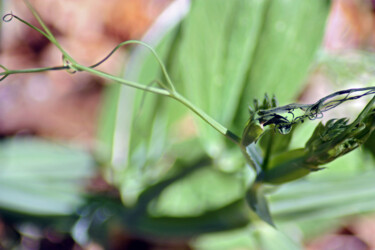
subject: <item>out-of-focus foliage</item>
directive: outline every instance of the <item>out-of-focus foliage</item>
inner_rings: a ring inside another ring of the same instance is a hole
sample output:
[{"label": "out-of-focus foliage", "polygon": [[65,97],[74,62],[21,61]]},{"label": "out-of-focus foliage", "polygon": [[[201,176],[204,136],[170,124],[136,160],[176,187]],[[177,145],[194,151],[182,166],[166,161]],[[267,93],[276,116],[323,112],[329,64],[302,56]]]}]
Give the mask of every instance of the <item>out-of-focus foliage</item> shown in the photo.
[{"label": "out-of-focus foliage", "polygon": [[[339,217],[373,210],[373,169],[364,166],[359,172],[357,165],[365,165],[361,151],[346,155],[339,169],[335,161],[327,165],[327,170],[294,183],[283,185],[278,192],[270,194],[270,211],[281,231],[262,223],[249,208],[246,200],[258,215],[266,211],[261,218],[272,224],[265,196],[278,188],[271,186],[259,192],[256,185],[249,189],[255,178],[240,152],[210,127],[195,117],[181,105],[170,99],[116,85],[107,86],[102,116],[99,125],[98,145],[95,155],[102,165],[107,181],[119,188],[122,201],[96,196],[81,202],[79,184],[91,174],[91,158],[79,151],[58,151],[62,148],[33,141],[4,145],[6,174],[0,184],[7,193],[12,192],[19,198],[11,203],[0,191],[0,207],[26,213],[73,214],[78,217],[71,233],[79,243],[86,243],[92,238],[105,244],[107,230],[110,223],[138,235],[165,237],[197,237],[192,245],[199,249],[218,249],[218,241],[222,249],[235,246],[269,249],[300,249],[303,233],[309,230],[302,226],[310,222]],[[251,0],[247,1],[206,0],[192,2],[191,10],[187,17],[153,44],[166,64],[177,89],[197,106],[238,134],[242,131],[249,116],[247,106],[266,92],[276,95],[282,104],[293,102],[301,89],[320,45],[330,1]],[[297,127],[296,131],[285,136],[274,134],[272,130],[267,131],[256,146],[249,149],[253,155],[265,156],[269,153],[277,157],[261,159],[259,167],[270,165],[269,183],[278,183],[279,172],[273,172],[282,161],[287,168],[300,150],[292,151],[295,144],[304,145],[313,152],[331,137],[330,124],[319,125],[311,140]],[[125,78],[153,86],[155,80],[164,80],[154,59],[140,50],[134,50],[124,74]],[[285,230],[289,222],[302,234],[297,240],[290,231]],[[26,199],[33,195],[37,205],[33,206]],[[53,174],[45,169],[54,165]],[[78,205],[82,205],[77,213],[72,212]],[[339,123],[339,130],[348,125]],[[48,204],[57,198],[60,203]],[[30,158],[22,158],[27,151]],[[326,137],[321,137],[320,132],[325,132]],[[52,159],[41,157],[53,155]],[[73,169],[65,169],[68,164]],[[325,163],[333,159],[328,157]]]},{"label": "out-of-focus foliage", "polygon": [[77,208],[83,204],[84,200],[83,196],[85,183],[93,174],[93,159],[87,152],[76,148],[36,139],[16,139],[4,141],[0,144],[0,207],[4,209],[37,215],[68,215],[74,212]]}]

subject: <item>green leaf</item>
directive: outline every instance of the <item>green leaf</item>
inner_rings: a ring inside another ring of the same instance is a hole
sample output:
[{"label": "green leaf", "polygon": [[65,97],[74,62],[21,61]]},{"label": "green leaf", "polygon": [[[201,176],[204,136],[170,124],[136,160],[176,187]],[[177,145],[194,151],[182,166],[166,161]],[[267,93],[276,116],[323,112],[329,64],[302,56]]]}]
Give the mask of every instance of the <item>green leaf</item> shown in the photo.
[{"label": "green leaf", "polygon": [[[277,0],[275,1],[267,1],[268,5],[266,14],[263,17],[262,31],[258,40],[258,44],[249,69],[246,87],[243,92],[242,107],[246,106],[252,98],[261,98],[265,93],[272,94],[276,94],[280,103],[289,102],[294,99],[301,89],[304,81],[314,59],[316,52],[320,45],[324,32],[325,22],[329,9],[329,1],[313,1],[305,0],[297,1]],[[239,110],[238,122],[246,120],[247,114],[243,108]]]},{"label": "green leaf", "polygon": [[259,145],[266,154],[267,151],[271,155],[276,155],[283,152],[287,151],[289,149],[289,145],[293,136],[293,133],[294,129],[289,133],[285,135],[277,132],[271,129],[268,129],[262,136],[259,142]]},{"label": "green leaf", "polygon": [[230,203],[242,197],[244,193],[244,184],[241,176],[227,174],[212,168],[213,167],[206,167],[193,172],[181,180],[168,186],[158,198],[155,202],[152,210],[154,215],[159,216],[165,216],[170,215],[179,217],[196,216],[208,211],[217,209]]},{"label": "green leaf", "polygon": [[281,134],[272,129],[268,129],[262,136],[259,141],[259,147],[262,148],[264,159],[261,167],[263,171],[266,171],[269,167],[269,162],[271,158],[276,156],[289,150],[289,146],[295,130],[294,129],[289,133],[285,135],[286,134]]},{"label": "green leaf", "polygon": [[250,231],[248,227],[239,229],[223,232],[207,234],[202,235],[194,239],[191,244],[193,249],[202,250],[217,250],[240,249],[257,249],[255,241],[251,234],[249,235]]},{"label": "green leaf", "polygon": [[116,132],[119,133],[119,129],[116,130],[116,119],[118,108],[120,94],[121,84],[112,84],[105,87],[103,93],[103,100],[100,113],[98,124],[97,138],[97,142],[95,154],[97,159],[104,163],[110,163],[112,155],[115,148],[114,139],[115,141]]},{"label": "green leaf", "polygon": [[305,162],[306,152],[304,149],[297,149],[280,154],[272,158],[269,164],[269,168],[263,172],[262,179],[263,182],[275,184],[280,184],[292,181],[303,177],[310,173],[316,166]]},{"label": "green leaf", "polygon": [[259,225],[256,231],[254,232],[255,236],[258,241],[259,249],[270,250],[288,249],[289,250],[298,250],[302,249],[302,246],[298,244],[282,232],[281,231],[269,226],[265,225]]},{"label": "green leaf", "polygon": [[93,174],[93,161],[90,155],[86,152],[80,149],[36,139],[14,139],[3,142],[0,146],[0,160],[1,164],[0,185],[0,207],[7,209],[25,213],[40,215],[66,215],[75,211],[75,209],[83,203],[84,185]]},{"label": "green leaf", "polygon": [[[174,66],[171,74],[183,84],[182,93],[196,105],[225,125],[230,125],[237,109],[244,85],[249,62],[256,47],[258,35],[260,31],[266,1],[241,1],[210,0],[206,1],[196,1],[192,3],[191,11],[183,23],[181,29],[181,38],[179,42]],[[198,119],[201,140],[210,154],[217,154],[223,150],[223,138],[218,137],[218,133]]]},{"label": "green leaf", "polygon": [[269,195],[270,208],[278,225],[284,222],[289,223],[291,219],[296,222],[302,221],[304,222],[320,220],[331,220],[365,212],[375,211],[372,202],[374,199],[374,184],[372,180],[375,173],[373,168],[374,162],[364,151],[356,150],[326,165],[326,170],[309,175],[304,179],[286,184],[280,187],[277,192]]},{"label": "green leaf", "polygon": [[374,211],[375,203],[374,191],[375,187],[373,184],[374,174],[373,170],[353,176],[349,179],[347,178],[339,180],[319,180],[307,182],[303,181],[289,184],[282,189],[276,194],[272,195],[270,205],[272,213],[277,221],[292,221],[321,219],[332,219],[355,214]]},{"label": "green leaf", "polygon": [[266,222],[270,225],[275,227],[275,225],[273,221],[269,210],[267,201],[264,195],[264,187],[260,184],[256,182],[248,189],[245,199],[250,207],[259,217],[261,219]]},{"label": "green leaf", "polygon": [[193,240],[192,244],[194,249],[205,250],[216,250],[239,249],[260,249],[264,250],[281,249],[302,249],[302,245],[295,242],[296,238],[294,234],[289,238],[288,235],[282,232],[282,229],[277,229],[265,224],[258,223],[255,227],[250,226],[243,228],[224,232],[207,234],[200,236]]}]

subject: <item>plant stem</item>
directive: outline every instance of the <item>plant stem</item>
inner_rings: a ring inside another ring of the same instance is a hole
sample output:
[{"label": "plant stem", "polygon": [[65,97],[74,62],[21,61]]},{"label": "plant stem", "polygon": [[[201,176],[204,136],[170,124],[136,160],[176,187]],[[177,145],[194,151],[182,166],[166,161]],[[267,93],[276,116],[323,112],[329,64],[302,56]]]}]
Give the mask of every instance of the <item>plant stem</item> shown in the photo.
[{"label": "plant stem", "polygon": [[138,83],[115,76],[89,67],[84,66],[79,64],[73,63],[71,67],[79,71],[83,71],[108,79],[115,81],[124,85],[125,85],[145,91],[150,92],[161,95],[171,97],[172,94],[167,90],[150,86],[146,86]]},{"label": "plant stem", "polygon": [[70,68],[67,66],[55,66],[57,67],[52,67],[34,68],[30,69],[14,70],[7,70],[3,72],[0,73],[0,76],[7,75],[18,74],[31,73],[35,73],[48,71],[57,70],[65,70]]},{"label": "plant stem", "polygon": [[0,77],[3,76],[2,80],[7,76],[14,74],[27,73],[34,73],[43,72],[51,70],[62,70],[73,69],[79,71],[84,71],[100,77],[108,79],[119,83],[125,85],[145,91],[165,96],[172,98],[176,100],[192,111],[206,122],[212,127],[220,133],[235,143],[239,145],[241,140],[239,137],[225,127],[203,111],[197,107],[184,97],[177,92],[174,88],[172,90],[168,90],[151,86],[147,86],[115,76],[99,70],[81,65],[73,61],[70,66],[64,66],[48,67],[28,69],[18,70],[9,70],[4,67],[1,67],[6,70],[0,73]]},{"label": "plant stem", "polygon": [[178,101],[188,108],[201,118],[220,133],[225,136],[229,139],[233,141],[235,143],[239,145],[241,140],[239,137],[225,127],[210,116],[200,109],[192,104],[191,102],[184,97],[179,94],[180,93],[174,92],[172,96],[171,97]]},{"label": "plant stem", "polygon": [[217,131],[231,140],[236,144],[240,144],[240,138],[221,124],[214,119],[203,111],[197,107],[184,97],[177,92],[172,90],[167,90],[159,88],[153,87],[145,86],[136,82],[130,81],[89,67],[86,67],[76,63],[72,63],[72,68],[79,71],[83,71],[108,79],[115,81],[122,84],[142,90],[165,96],[172,98],[176,100],[192,111],[206,122]]}]

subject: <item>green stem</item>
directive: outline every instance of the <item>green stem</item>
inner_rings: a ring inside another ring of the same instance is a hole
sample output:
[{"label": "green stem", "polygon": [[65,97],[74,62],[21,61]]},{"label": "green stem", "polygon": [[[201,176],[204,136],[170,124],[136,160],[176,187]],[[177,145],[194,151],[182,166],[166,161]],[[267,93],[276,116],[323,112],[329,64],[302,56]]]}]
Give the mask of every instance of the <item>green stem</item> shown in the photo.
[{"label": "green stem", "polygon": [[50,67],[34,68],[30,69],[14,70],[7,70],[5,71],[0,73],[0,76],[16,74],[33,73],[43,72],[47,71],[58,70],[65,70],[70,68],[67,66],[58,66],[56,67]]},{"label": "green stem", "polygon": [[172,90],[168,90],[151,86],[147,86],[115,76],[99,70],[89,67],[84,66],[77,63],[73,63],[69,66],[48,67],[28,69],[18,70],[10,70],[0,65],[5,71],[0,73],[0,76],[4,76],[4,78],[9,75],[15,74],[26,73],[32,73],[43,72],[51,70],[62,70],[73,69],[79,71],[84,71],[100,77],[108,79],[119,83],[128,86],[149,92],[173,98],[179,102],[192,111],[206,122],[217,131],[231,140],[235,143],[239,145],[241,140],[239,137],[225,127],[203,111],[194,105],[188,100],[172,88]]},{"label": "green stem", "polygon": [[220,133],[237,144],[240,145],[240,143],[241,139],[232,132],[230,131],[225,127],[196,106],[195,106],[188,100],[187,99],[176,92],[175,91],[171,97],[175,99],[181,103],[192,111]]},{"label": "green stem", "polygon": [[177,92],[172,90],[167,90],[154,87],[145,86],[141,84],[131,81],[123,79],[101,71],[88,67],[83,66],[79,64],[74,63],[71,67],[79,71],[83,71],[108,79],[112,80],[125,85],[146,91],[165,96],[170,97],[176,100],[188,108],[201,118],[217,131],[231,140],[236,144],[240,144],[240,138],[230,131],[225,127],[203,111],[194,105],[188,100]]},{"label": "green stem", "polygon": [[262,170],[266,171],[272,154],[272,149],[274,141],[274,136],[272,135],[271,134],[270,138],[269,142],[268,142],[266,150],[264,159],[262,165]]},{"label": "green stem", "polygon": [[75,64],[72,64],[72,68],[77,70],[80,71],[84,71],[113,81],[135,88],[145,91],[153,93],[171,97],[173,95],[167,90],[154,87],[148,86],[143,85],[136,82],[130,81],[98,70],[78,64],[73,63]]},{"label": "green stem", "polygon": [[261,169],[257,163],[255,161],[250,155],[247,151],[246,147],[244,145],[240,144],[239,145],[239,146],[243,155],[245,159],[247,164],[254,170],[257,175],[259,175],[260,172],[261,174]]}]

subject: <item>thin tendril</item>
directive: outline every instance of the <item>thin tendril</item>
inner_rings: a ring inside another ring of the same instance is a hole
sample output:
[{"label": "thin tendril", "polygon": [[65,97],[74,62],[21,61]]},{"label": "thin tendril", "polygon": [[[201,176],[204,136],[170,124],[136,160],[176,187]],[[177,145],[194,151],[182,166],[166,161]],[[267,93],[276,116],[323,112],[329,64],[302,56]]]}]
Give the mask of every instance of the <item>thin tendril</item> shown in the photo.
[{"label": "thin tendril", "polygon": [[66,66],[47,67],[41,68],[36,68],[21,70],[10,70],[5,67],[2,65],[0,65],[0,68],[4,69],[4,72],[1,72],[0,75],[1,76],[0,81],[2,81],[10,75],[15,74],[35,73],[39,72],[52,71],[63,70],[70,69],[70,67]]},{"label": "thin tendril", "polygon": [[17,16],[12,13],[7,13],[9,14],[4,15],[2,19],[5,22],[11,22],[13,19],[14,18],[26,25],[40,33],[44,36],[49,39],[49,35],[42,30],[33,25],[32,25],[23,19]]},{"label": "thin tendril", "polygon": [[95,68],[103,63],[111,57],[121,46],[121,44],[120,44],[116,46],[108,55],[98,62],[88,67],[92,68]]},{"label": "thin tendril", "polygon": [[166,69],[164,65],[154,49],[150,46],[142,42],[134,40],[130,40],[121,43],[114,48],[110,53],[101,60],[98,62],[90,66],[90,68],[94,68],[98,66],[103,63],[111,57],[120,47],[125,46],[131,44],[137,44],[141,45],[145,47],[150,51],[157,61],[162,71],[162,72],[166,79],[168,84],[168,88],[166,85],[162,84],[162,87],[167,90],[172,90],[170,91],[175,92],[175,90],[174,86]]},{"label": "thin tendril", "polygon": [[[351,89],[339,91],[329,95],[321,99],[314,104],[310,108],[306,110],[305,114],[308,114],[310,119],[318,119],[323,117],[323,112],[325,112],[334,108],[347,101],[351,100],[355,100],[367,95],[374,94],[375,94],[375,87],[367,87],[369,88],[365,88]],[[325,103],[323,102],[340,95],[345,95],[345,97],[336,100],[332,100]],[[355,92],[366,91],[367,89],[367,92],[353,96],[349,96]]]}]

